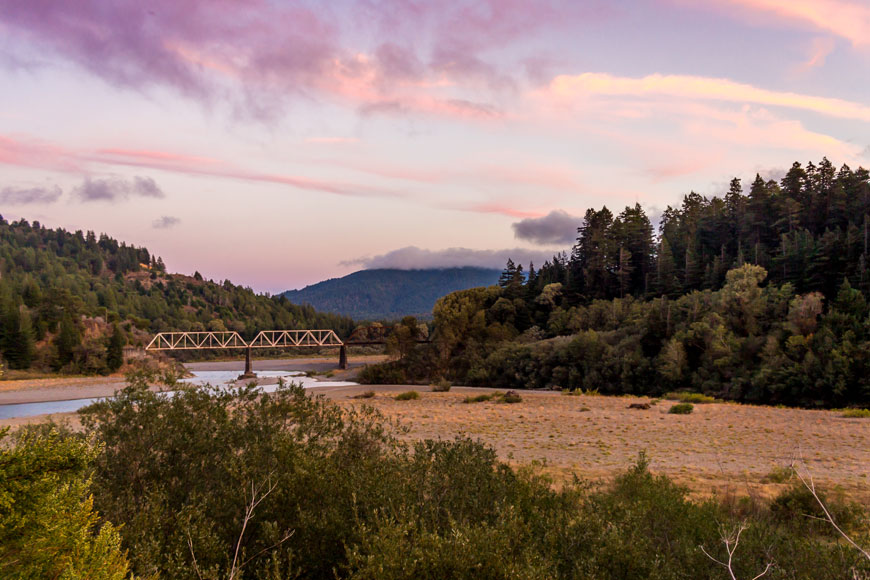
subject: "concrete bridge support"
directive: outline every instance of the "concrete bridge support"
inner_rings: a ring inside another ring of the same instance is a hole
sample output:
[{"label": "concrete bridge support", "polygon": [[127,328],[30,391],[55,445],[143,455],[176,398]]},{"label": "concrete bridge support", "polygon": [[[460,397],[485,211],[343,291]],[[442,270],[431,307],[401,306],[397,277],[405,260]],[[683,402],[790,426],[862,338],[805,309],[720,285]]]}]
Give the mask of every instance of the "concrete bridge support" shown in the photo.
[{"label": "concrete bridge support", "polygon": [[340,347],[339,358],[339,369],[344,370],[348,369],[347,352],[347,347],[343,343]]},{"label": "concrete bridge support", "polygon": [[246,349],[245,366],[245,370],[243,374],[239,376],[239,380],[250,379],[256,379],[257,375],[253,372],[252,363],[252,349],[249,345]]}]

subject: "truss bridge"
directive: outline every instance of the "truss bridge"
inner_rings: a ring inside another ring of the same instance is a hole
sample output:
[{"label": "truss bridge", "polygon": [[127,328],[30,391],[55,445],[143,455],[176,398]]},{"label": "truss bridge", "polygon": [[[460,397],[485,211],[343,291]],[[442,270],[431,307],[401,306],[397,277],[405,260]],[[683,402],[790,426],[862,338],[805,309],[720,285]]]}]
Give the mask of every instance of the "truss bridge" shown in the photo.
[{"label": "truss bridge", "polygon": [[256,378],[252,365],[252,349],[259,348],[335,347],[339,348],[339,368],[347,369],[347,353],[345,344],[333,330],[269,330],[260,332],[248,343],[236,331],[176,332],[159,332],[144,349],[148,351],[203,350],[226,349],[246,349],[245,373],[239,379]]}]

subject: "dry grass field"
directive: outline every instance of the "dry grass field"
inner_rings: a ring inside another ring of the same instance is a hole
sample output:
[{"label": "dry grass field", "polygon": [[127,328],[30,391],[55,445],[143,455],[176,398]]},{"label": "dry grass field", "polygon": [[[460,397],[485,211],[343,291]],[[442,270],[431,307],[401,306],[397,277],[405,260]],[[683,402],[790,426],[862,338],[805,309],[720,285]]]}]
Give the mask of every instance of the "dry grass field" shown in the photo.
[{"label": "dry grass field", "polygon": [[[715,403],[696,405],[691,415],[675,415],[666,413],[673,401],[660,401],[648,410],[628,409],[629,404],[649,400],[628,397],[570,396],[545,392],[521,392],[524,401],[514,404],[489,402],[464,404],[465,397],[481,394],[485,389],[454,388],[448,393],[436,393],[420,387],[372,387],[323,389],[323,393],[344,405],[369,404],[410,429],[405,438],[451,438],[461,434],[480,439],[494,447],[502,458],[516,465],[537,462],[559,482],[574,474],[591,479],[606,478],[625,468],[642,451],[647,451],[653,472],[667,474],[699,495],[725,491],[769,497],[789,484],[778,481],[777,472],[799,456],[819,484],[827,490],[838,489],[855,500],[870,501],[870,419],[844,419],[837,411],[814,411]],[[395,401],[396,393],[411,389],[421,391],[419,400]],[[353,396],[369,389],[376,393],[373,398],[354,400]]]}]

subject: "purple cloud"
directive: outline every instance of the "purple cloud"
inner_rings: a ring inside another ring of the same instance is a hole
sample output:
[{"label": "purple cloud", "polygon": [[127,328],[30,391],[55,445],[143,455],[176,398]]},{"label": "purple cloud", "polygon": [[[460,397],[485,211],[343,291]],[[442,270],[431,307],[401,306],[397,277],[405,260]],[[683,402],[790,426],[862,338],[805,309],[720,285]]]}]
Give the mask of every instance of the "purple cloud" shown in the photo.
[{"label": "purple cloud", "polygon": [[543,245],[558,244],[570,244],[577,238],[577,230],[583,219],[573,216],[562,210],[554,210],[545,216],[536,218],[528,218],[512,224],[516,238]]},{"label": "purple cloud", "polygon": [[83,184],[74,189],[73,193],[76,197],[85,202],[104,201],[119,201],[127,199],[132,196],[155,198],[162,198],[166,196],[152,178],[135,176],[131,182],[118,178],[112,178],[98,179],[86,178]]},{"label": "purple cloud", "polygon": [[181,223],[181,219],[173,216],[162,216],[152,222],[152,227],[156,229],[168,229],[172,228]]},{"label": "purple cloud", "polygon": [[57,201],[62,194],[62,190],[57,185],[52,187],[34,187],[30,188],[12,187],[6,187],[0,190],[0,203],[12,205],[51,204]]},{"label": "purple cloud", "polygon": [[342,262],[343,266],[361,265],[366,269],[392,268],[406,270],[446,268],[467,266],[499,269],[504,267],[509,257],[516,263],[526,264],[530,262],[541,264],[552,257],[552,252],[548,252],[524,249],[480,250],[458,247],[436,250],[421,249],[412,245],[373,257],[364,257],[353,260]]},{"label": "purple cloud", "polygon": [[[236,107],[261,118],[281,108],[288,95],[317,96],[345,100],[360,108],[401,98],[403,91],[418,95],[408,103],[422,105],[421,112],[451,114],[452,108],[427,106],[421,95],[435,97],[430,88],[445,80],[461,90],[482,88],[496,93],[515,88],[524,60],[546,57],[532,40],[543,31],[571,30],[601,11],[598,0],[579,6],[554,0],[502,0],[427,2],[408,0],[362,0],[342,6],[300,1],[241,0],[76,0],[0,0],[0,22],[11,39],[30,54],[73,62],[113,85],[141,90],[168,85],[185,95],[207,102],[229,97]],[[493,94],[483,94],[474,100],[492,100]],[[384,39],[375,45],[367,44],[366,38]]]}]

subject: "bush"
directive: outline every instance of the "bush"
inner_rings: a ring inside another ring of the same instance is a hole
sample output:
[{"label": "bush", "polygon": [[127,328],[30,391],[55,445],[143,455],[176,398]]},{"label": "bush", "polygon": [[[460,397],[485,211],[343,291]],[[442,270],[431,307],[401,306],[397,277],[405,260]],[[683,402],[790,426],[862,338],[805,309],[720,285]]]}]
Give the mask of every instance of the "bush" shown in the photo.
[{"label": "bush", "polygon": [[357,376],[357,381],[361,384],[407,384],[406,375],[404,369],[395,362],[389,362],[378,364],[365,366],[359,372]]},{"label": "bush", "polygon": [[517,392],[513,391],[509,391],[500,397],[500,402],[511,404],[518,403],[522,402],[522,398]]},{"label": "bush", "polygon": [[399,394],[394,397],[395,400],[400,401],[416,400],[420,398],[419,392],[411,390],[413,391],[407,391]]},{"label": "bush", "polygon": [[453,384],[447,379],[442,379],[431,385],[431,390],[434,392],[449,392]]},{"label": "bush", "polygon": [[691,403],[679,403],[679,404],[672,405],[668,411],[669,414],[692,414],[694,407]]},{"label": "bush", "polygon": [[870,409],[858,408],[851,408],[849,409],[844,409],[841,416],[847,418],[870,418]]},{"label": "bush", "polygon": [[375,392],[370,390],[358,394],[351,397],[351,398],[356,399],[365,399],[374,398],[375,396]]},{"label": "bush", "polygon": [[[817,533],[837,538],[837,532],[826,519],[825,513],[812,493],[800,482],[796,482],[774,499],[770,506],[770,511],[777,522],[793,525],[797,529],[803,529],[810,528]],[[847,531],[861,521],[861,510],[857,505],[819,493],[819,497],[827,508],[837,525]]]}]

